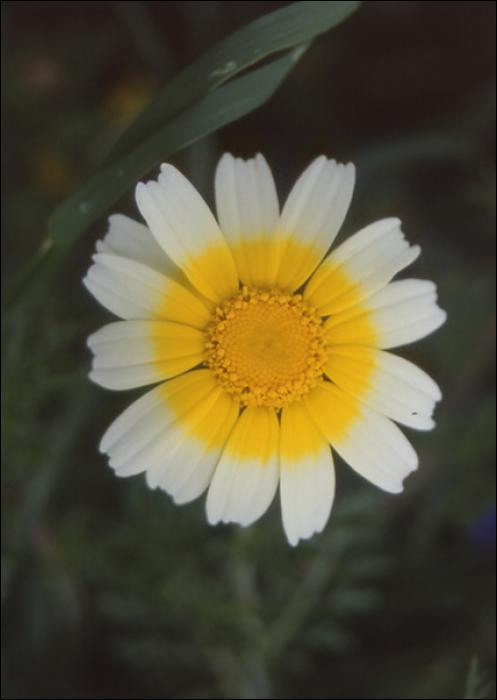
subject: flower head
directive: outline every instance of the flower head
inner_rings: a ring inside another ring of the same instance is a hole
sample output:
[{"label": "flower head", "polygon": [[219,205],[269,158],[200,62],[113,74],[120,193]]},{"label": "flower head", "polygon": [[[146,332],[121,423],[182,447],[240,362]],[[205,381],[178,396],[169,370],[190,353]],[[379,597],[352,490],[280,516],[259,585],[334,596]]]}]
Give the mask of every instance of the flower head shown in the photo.
[{"label": "flower head", "polygon": [[218,221],[190,182],[171,165],[162,165],[158,180],[136,185],[136,202],[147,226],[120,214],[110,217],[109,231],[100,243],[84,283],[97,299],[121,319],[98,330],[87,341],[95,356],[90,379],[107,388],[120,390],[151,384],[158,385],[129,406],[106,431],[100,446],[119,477],[145,472],[149,487],[165,489],[178,504],[191,501],[207,490],[207,520],[251,524],[267,510],[280,483],[283,524],[291,545],[322,530],[329,518],[335,487],[332,447],[357,472],[387,492],[401,492],[404,478],[417,467],[417,454],[394,421],[423,431],[433,428],[432,412],[441,395],[437,384],[417,366],[385,350],[424,338],[443,323],[447,314],[437,306],[435,285],[427,280],[407,279],[392,282],[392,278],[419,255],[420,247],[407,244],[397,218],[381,219],[358,232],[325,257],[348,211],[354,184],[354,168],[320,156],[302,173],[280,213],[273,177],[262,154],[247,162],[225,153],[218,166],[214,183]]}]

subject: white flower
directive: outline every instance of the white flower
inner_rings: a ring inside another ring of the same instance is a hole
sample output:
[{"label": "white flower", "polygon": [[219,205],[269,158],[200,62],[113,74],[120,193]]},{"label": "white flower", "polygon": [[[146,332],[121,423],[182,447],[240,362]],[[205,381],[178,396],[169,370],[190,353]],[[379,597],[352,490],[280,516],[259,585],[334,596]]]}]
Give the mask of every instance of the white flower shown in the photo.
[{"label": "white flower", "polygon": [[234,521],[247,527],[267,510],[280,483],[283,524],[291,545],[322,530],[328,520],[336,487],[331,445],[355,471],[386,491],[401,492],[404,478],[417,467],[417,454],[394,421],[423,431],[433,428],[432,412],[441,395],[437,384],[417,366],[385,350],[424,338],[444,322],[447,315],[437,306],[435,284],[417,279],[391,280],[420,254],[420,247],[407,244],[397,218],[383,219],[362,229],[324,258],[338,232],[350,204],[354,183],[354,167],[319,157],[300,176],[280,213],[273,177],[262,154],[247,162],[225,153],[218,166],[215,181],[218,222],[191,183],[169,164],[162,165],[158,181],[137,184],[136,201],[147,226],[120,215],[111,216],[109,229],[83,282],[100,302],[122,319],[99,330],[87,341],[95,355],[91,379],[105,387],[118,390],[159,383],[129,407],[108,429],[100,445],[119,477],[145,472],[149,487],[165,489],[178,504],[194,500],[208,488],[207,515],[210,523]]}]

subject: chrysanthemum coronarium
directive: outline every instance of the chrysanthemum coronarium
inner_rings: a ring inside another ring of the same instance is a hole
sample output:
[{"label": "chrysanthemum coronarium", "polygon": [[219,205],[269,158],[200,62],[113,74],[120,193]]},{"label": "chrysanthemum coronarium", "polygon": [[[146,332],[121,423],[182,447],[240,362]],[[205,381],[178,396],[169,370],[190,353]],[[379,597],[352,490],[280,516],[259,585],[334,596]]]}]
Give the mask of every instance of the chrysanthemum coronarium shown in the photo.
[{"label": "chrysanthemum coronarium", "polygon": [[118,476],[129,476],[144,472],[150,488],[162,487],[178,504],[193,500],[208,489],[206,505],[209,523],[234,522],[249,526],[267,510],[280,484],[283,525],[291,545],[322,530],[328,520],[335,492],[334,449],[355,471],[380,488],[393,493],[402,491],[404,478],[418,466],[416,452],[394,421],[421,431],[433,428],[432,412],[441,395],[437,384],[418,367],[386,350],[421,339],[443,324],[446,314],[437,306],[435,285],[428,280],[391,278],[417,258],[420,248],[407,244],[397,218],[382,219],[364,228],[327,254],[348,211],[354,185],[354,168],[319,156],[296,181],[280,214],[273,176],[262,154],[247,162],[225,153],[214,176],[217,221],[193,185],[172,165],[163,164],[158,180],[136,185],[136,201],[146,225],[122,215],[111,216],[108,233],[100,243],[84,282],[96,299],[122,320],[108,324],[88,338],[94,357],[91,380],[115,391],[156,384],[118,417],[105,433],[100,446]]}]

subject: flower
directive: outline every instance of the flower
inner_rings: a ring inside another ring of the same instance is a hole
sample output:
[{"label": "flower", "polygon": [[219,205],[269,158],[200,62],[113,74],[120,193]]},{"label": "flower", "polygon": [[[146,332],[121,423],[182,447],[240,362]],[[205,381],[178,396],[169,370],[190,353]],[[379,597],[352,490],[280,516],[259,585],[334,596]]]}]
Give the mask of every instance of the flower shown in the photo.
[{"label": "flower", "polygon": [[87,341],[95,356],[90,379],[107,388],[119,390],[153,384],[158,385],[129,406],[108,429],[99,445],[119,477],[145,472],[149,487],[165,489],[177,503],[188,503],[208,489],[206,507],[209,522],[253,523],[268,509],[280,483],[283,526],[292,546],[325,528],[334,499],[335,479],[331,446],[356,472],[387,492],[402,492],[404,478],[418,466],[416,452],[394,421],[423,431],[433,428],[432,411],[441,394],[437,384],[417,366],[384,350],[412,342],[433,332],[447,316],[436,304],[436,287],[431,281],[392,278],[418,256],[421,248],[407,244],[397,218],[382,219],[359,231],[325,257],[348,211],[354,184],[354,166],[339,164],[322,156],[313,161],[296,182],[280,214],[273,176],[262,154],[246,162],[225,153],[216,169],[215,190],[218,222],[191,183],[170,164],[163,164],[158,180],[136,185],[136,203],[148,226],[121,215],[111,216],[108,234],[99,242],[84,284],[103,305],[123,320],[104,326]]}]

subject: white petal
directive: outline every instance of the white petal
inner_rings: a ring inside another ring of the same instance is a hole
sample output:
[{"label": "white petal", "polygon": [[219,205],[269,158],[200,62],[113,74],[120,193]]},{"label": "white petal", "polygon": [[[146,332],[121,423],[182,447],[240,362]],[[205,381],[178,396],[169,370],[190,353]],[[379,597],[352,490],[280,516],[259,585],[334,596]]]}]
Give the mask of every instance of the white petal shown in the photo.
[{"label": "white petal", "polygon": [[[163,409],[164,400],[161,385],[146,393],[128,407],[108,428],[101,441],[99,449],[102,453],[106,453],[110,456],[123,445],[121,452],[123,457],[116,466],[126,461],[126,455],[137,452],[147,440],[146,431],[153,436],[159,433],[164,422],[165,413]],[[142,470],[138,468],[135,474]]]},{"label": "white petal", "polygon": [[312,418],[332,446],[355,471],[382,489],[394,493],[403,491],[403,479],[419,466],[417,456],[412,446],[400,430],[391,420],[369,408],[344,392],[335,385],[326,382],[321,386],[315,387],[304,399],[306,405]]},{"label": "white petal", "polygon": [[325,366],[325,372],[330,379],[348,393],[376,410],[401,423],[420,430],[430,430],[435,424],[431,417],[436,403],[441,399],[440,389],[428,375],[415,365],[388,352],[364,346],[353,345],[332,347],[327,349],[328,359]]},{"label": "white petal", "polygon": [[180,322],[204,329],[210,318],[211,313],[207,306],[181,285],[139,262],[112,254],[98,253],[93,256],[94,263],[90,268],[83,282],[99,301],[111,311],[122,318],[129,320],[164,320]]},{"label": "white petal", "polygon": [[272,174],[264,158],[259,152],[254,159],[245,161],[226,152],[217,166],[215,182],[216,206],[220,225],[233,253],[241,282],[249,286],[268,287],[274,286],[280,259],[279,204]]},{"label": "white petal", "polygon": [[[197,407],[195,420],[190,419],[192,426],[188,434],[176,423],[171,426],[169,439],[164,439],[163,462],[159,468],[155,467],[147,473],[147,480],[151,486],[152,481],[172,496],[176,504],[182,504],[191,501],[203,493],[209,484],[229,434],[238,416],[239,410],[238,406],[227,393],[218,387],[215,392],[213,401],[209,396],[209,402]],[[194,428],[199,436],[191,433]]]},{"label": "white petal", "polygon": [[412,279],[393,282],[376,294],[368,299],[367,303],[370,308],[374,309],[374,324],[378,326],[380,330],[382,348],[392,348],[410,343],[429,335],[444,323],[447,315],[437,304],[436,285],[431,281]]},{"label": "white petal", "polygon": [[446,318],[446,313],[437,306],[436,285],[429,281],[413,279],[392,282],[363,302],[331,316],[324,322],[329,346],[337,345],[356,344],[374,346],[385,349],[408,344],[428,335],[442,325]]},{"label": "white petal", "polygon": [[418,467],[417,455],[408,440],[396,425],[389,419],[365,407],[362,410],[362,416],[351,429],[348,438],[334,445],[345,461],[359,474],[384,490],[395,493],[403,491],[403,479]]},{"label": "white petal", "polygon": [[216,302],[229,297],[238,290],[238,279],[234,262],[226,242],[213,215],[200,195],[189,181],[175,168],[168,164],[163,164],[158,182],[138,183],[136,190],[136,199],[138,207],[159,244],[173,261],[180,267],[194,286],[208,298]]},{"label": "white petal", "polygon": [[335,493],[335,473],[330,446],[318,430],[301,402],[295,402],[282,409],[281,417],[281,483],[280,487],[283,524],[290,544],[296,545],[300,539],[307,539],[317,532],[321,532],[328,521]]},{"label": "white petal", "polygon": [[88,344],[95,355],[90,378],[97,383],[110,389],[119,390],[132,388],[168,379],[192,368],[203,361],[205,342],[204,334],[195,328],[181,324],[166,322],[132,321],[124,321],[110,324],[101,329],[88,338]]},{"label": "white petal", "polygon": [[142,397],[128,408],[110,427],[102,441],[100,449],[108,454],[110,466],[114,468],[118,476],[127,476],[145,472],[148,485],[152,488],[161,487],[173,496],[177,502],[183,503],[196,497],[206,489],[229,433],[238,416],[238,406],[224,390],[218,386],[208,370],[200,370],[183,375],[161,385]]},{"label": "white petal", "polygon": [[[160,385],[130,406],[114,423],[103,437],[100,450],[109,454],[109,464],[118,471],[132,463],[140,463],[140,471],[145,471],[156,465],[156,456],[151,454],[152,449],[162,442],[166,427],[175,421],[181,422],[181,418],[197,405],[202,403],[210,397],[215,400],[214,390],[216,386],[214,378],[208,370],[197,370],[182,375]],[[139,403],[149,397],[148,402]]]},{"label": "white petal", "polygon": [[256,520],[266,511],[274,497],[279,479],[279,461],[278,457],[279,427],[275,413],[270,409],[255,406],[246,408],[234,426],[213,477],[207,499],[207,515],[210,523],[215,524],[220,521],[227,522],[234,522],[247,526]]},{"label": "white petal", "polygon": [[102,242],[97,241],[97,252],[110,253],[137,261],[148,267],[177,281],[177,276],[182,273],[159,245],[148,227],[122,214],[116,214],[109,217],[109,229]]},{"label": "white petal", "polygon": [[307,302],[322,315],[334,314],[347,308],[370,296],[388,284],[397,273],[415,260],[420,252],[419,246],[410,247],[400,227],[400,222],[396,217],[375,222],[349,238],[327,257],[318,268],[306,286],[304,296]]},{"label": "white petal", "polygon": [[322,259],[333,242],[343,222],[350,204],[355,180],[355,170],[351,163],[344,165],[320,156],[307,168],[294,185],[283,208],[281,219],[281,232],[285,247],[277,282],[285,290],[294,291],[309,277]]}]

